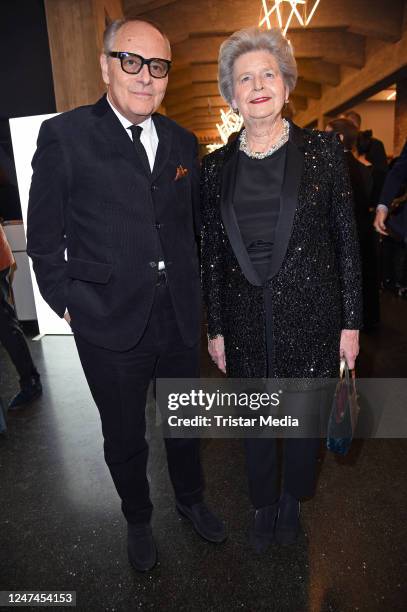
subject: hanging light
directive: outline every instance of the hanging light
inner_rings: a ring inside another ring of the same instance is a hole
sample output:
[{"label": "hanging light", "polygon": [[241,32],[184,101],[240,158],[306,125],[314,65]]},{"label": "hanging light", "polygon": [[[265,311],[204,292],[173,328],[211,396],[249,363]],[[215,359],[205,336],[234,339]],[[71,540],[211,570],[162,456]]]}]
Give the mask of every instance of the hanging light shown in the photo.
[{"label": "hanging light", "polygon": [[215,124],[217,128],[223,143],[226,144],[231,133],[238,132],[241,128],[243,124],[243,119],[231,109],[224,111],[222,108],[220,111],[222,123]]},{"label": "hanging light", "polygon": [[[262,0],[262,18],[260,19],[259,26],[266,25],[267,29],[271,29],[272,27],[277,26],[281,29],[284,37],[292,21],[295,17],[301,27],[307,27],[311,21],[321,0]],[[274,26],[271,20],[275,20]]]},{"label": "hanging light", "polygon": [[225,145],[221,144],[223,143],[209,143],[211,144],[207,144],[206,147],[207,148],[209,153],[211,153]]}]

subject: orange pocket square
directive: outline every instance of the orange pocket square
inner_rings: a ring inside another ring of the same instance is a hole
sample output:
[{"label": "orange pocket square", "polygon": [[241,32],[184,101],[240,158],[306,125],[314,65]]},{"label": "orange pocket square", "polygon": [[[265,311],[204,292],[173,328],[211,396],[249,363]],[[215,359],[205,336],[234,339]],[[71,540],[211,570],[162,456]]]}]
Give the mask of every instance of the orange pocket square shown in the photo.
[{"label": "orange pocket square", "polygon": [[184,166],[180,165],[177,167],[176,174],[174,180],[176,181],[182,178],[188,174],[188,169],[183,167]]}]

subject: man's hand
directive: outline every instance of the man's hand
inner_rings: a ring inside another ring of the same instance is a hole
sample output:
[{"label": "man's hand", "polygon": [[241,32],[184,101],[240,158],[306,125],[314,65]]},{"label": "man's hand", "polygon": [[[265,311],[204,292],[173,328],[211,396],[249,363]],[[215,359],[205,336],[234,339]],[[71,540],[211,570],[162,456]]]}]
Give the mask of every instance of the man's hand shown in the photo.
[{"label": "man's hand", "polygon": [[226,365],[224,345],[224,340],[223,336],[218,336],[214,339],[208,339],[208,350],[211,357],[216,366],[224,373],[226,374]]},{"label": "man's hand", "polygon": [[388,216],[388,209],[383,208],[379,207],[376,211],[376,214],[375,219],[373,224],[376,231],[383,235],[389,235],[389,233],[386,228],[385,223],[386,220]]},{"label": "man's hand", "polygon": [[71,325],[71,318],[68,311],[66,311],[63,318],[66,320],[69,325]]},{"label": "man's hand", "polygon": [[341,331],[340,348],[340,357],[345,358],[348,365],[349,369],[353,369],[355,366],[355,361],[357,356],[359,352],[359,330],[349,330],[345,329]]}]

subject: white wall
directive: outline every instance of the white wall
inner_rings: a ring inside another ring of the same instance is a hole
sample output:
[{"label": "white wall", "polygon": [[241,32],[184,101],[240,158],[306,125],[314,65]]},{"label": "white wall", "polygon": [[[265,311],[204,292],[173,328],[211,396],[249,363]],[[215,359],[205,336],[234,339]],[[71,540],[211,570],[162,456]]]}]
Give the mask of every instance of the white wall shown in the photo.
[{"label": "white wall", "polygon": [[[24,226],[26,229],[28,203],[32,172],[31,161],[36,149],[36,144],[39,130],[43,121],[55,115],[39,115],[37,116],[16,118],[10,120],[10,127],[18,184]],[[38,323],[40,334],[71,334],[71,329],[65,320],[60,318],[51,309],[41,296],[32,267],[30,259],[30,268]]]}]

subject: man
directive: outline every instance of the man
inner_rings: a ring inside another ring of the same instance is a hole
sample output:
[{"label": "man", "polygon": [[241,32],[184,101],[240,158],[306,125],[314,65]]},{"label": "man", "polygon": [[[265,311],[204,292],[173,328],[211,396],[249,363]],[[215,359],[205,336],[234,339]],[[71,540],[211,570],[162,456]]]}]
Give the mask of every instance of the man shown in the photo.
[{"label": "man", "polygon": [[[383,142],[371,136],[370,141],[369,149],[366,154],[366,160],[372,164],[378,170],[386,172],[387,168],[387,158]],[[341,116],[351,121],[355,125],[360,133],[362,120],[360,114],[352,110],[344,112]]]},{"label": "man", "polygon": [[[386,222],[388,215],[389,208],[394,199],[398,196],[402,186],[407,183],[407,140],[399,157],[395,162],[388,173],[380,196],[379,203],[376,209],[376,214],[374,224],[375,230],[383,235],[388,235],[388,231],[386,227]],[[399,229],[405,241],[407,238],[407,219],[406,208],[403,212],[400,220],[401,222]]]},{"label": "man", "polygon": [[[128,550],[130,562],[137,570],[148,570],[155,566],[157,555],[150,524],[152,509],[146,472],[148,448],[145,438],[145,402],[150,379],[199,376],[200,295],[196,237],[198,232],[197,203],[197,147],[195,137],[172,121],[155,113],[165,94],[171,57],[168,39],[155,25],[141,20],[115,21],[105,32],[101,67],[108,94],[93,106],[76,109],[45,122],[41,129],[34,159],[28,218],[28,251],[32,259],[41,292],[52,308],[71,323],[82,366],[101,417],[106,461],[122,501],[122,509],[128,524]],[[209,541],[220,542],[226,538],[223,525],[204,505],[198,440],[165,439],[168,465],[179,512],[189,519],[198,533]]]},{"label": "man", "polygon": [[344,146],[346,164],[348,168],[350,181],[353,194],[353,203],[360,250],[362,269],[363,331],[373,330],[379,325],[380,317],[379,270],[375,235],[371,222],[370,206],[373,183],[372,165],[367,166],[358,159],[356,146],[358,135],[358,130],[352,122],[344,118],[330,120],[325,130],[332,130],[338,134]]},{"label": "man", "polygon": [[17,409],[27,405],[42,395],[42,387],[39,374],[33,362],[27,342],[16,315],[11,299],[11,278],[15,264],[13,255],[2,226],[0,224],[0,341],[9,355],[19,375],[20,390],[9,404],[9,409]]}]

